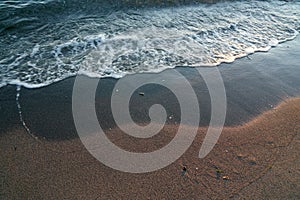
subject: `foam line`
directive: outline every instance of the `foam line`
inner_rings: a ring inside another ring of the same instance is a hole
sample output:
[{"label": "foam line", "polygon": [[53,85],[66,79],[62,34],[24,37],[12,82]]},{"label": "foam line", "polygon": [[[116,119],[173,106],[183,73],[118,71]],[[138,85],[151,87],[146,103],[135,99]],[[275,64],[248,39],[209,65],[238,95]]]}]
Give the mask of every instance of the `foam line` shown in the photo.
[{"label": "foam line", "polygon": [[16,90],[16,103],[18,111],[20,121],[22,125],[25,129],[28,134],[35,139],[38,139],[38,137],[34,136],[26,124],[26,122],[25,122],[22,114],[22,110],[21,105],[19,101],[21,89],[21,86],[17,85]]}]

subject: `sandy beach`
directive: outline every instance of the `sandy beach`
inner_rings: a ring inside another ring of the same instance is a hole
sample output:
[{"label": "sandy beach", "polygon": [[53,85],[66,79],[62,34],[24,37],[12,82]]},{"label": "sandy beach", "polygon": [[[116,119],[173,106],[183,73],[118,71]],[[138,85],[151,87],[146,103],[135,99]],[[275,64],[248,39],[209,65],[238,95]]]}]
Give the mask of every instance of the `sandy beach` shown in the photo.
[{"label": "sandy beach", "polygon": [[[300,98],[286,100],[277,106],[240,126],[230,127],[225,128],[219,141],[211,153],[204,159],[197,158],[206,128],[199,128],[198,135],[193,144],[181,158],[168,167],[155,172],[143,174],[134,174],[119,172],[103,165],[89,154],[78,138],[64,141],[57,141],[37,140],[28,135],[21,126],[17,127],[1,136],[0,145],[1,151],[1,199],[61,199],[175,199],[296,199],[300,198],[299,187],[299,158],[298,153],[300,149],[299,125],[300,115]],[[159,137],[153,138],[149,141],[131,139],[121,134],[119,129],[113,129],[107,132],[108,136],[121,146],[125,144],[141,151],[147,151],[167,142],[177,127],[173,125],[166,125]],[[183,165],[187,165],[187,175],[181,176],[181,170]],[[229,180],[223,180],[224,176],[229,176]]]},{"label": "sandy beach", "polygon": [[0,2],[0,200],[21,199],[97,199],[102,200],[121,199],[154,200],[163,199],[202,200],[245,199],[300,200],[300,39],[300,1],[276,0],[269,1],[253,0],[246,1],[216,0],[87,0],[83,1],[71,0],[15,0]]},{"label": "sandy beach", "polygon": [[[175,68],[190,81],[199,99],[201,115],[197,137],[192,145],[185,154],[172,164],[158,171],[142,174],[125,173],[111,169],[92,157],[79,140],[72,117],[72,89],[74,82],[74,77],[62,81],[43,88],[35,89],[21,88],[19,101],[23,118],[32,136],[22,126],[16,103],[16,86],[10,85],[0,88],[0,154],[1,158],[0,169],[0,199],[198,199],[300,199],[299,151],[300,91],[299,49],[300,37],[292,41],[284,43],[266,53],[255,53],[229,64],[222,64],[218,67],[223,78],[227,96],[227,115],[224,130],[217,144],[207,157],[199,160],[198,155],[210,118],[210,99],[204,81],[195,73],[195,69],[181,67]],[[163,146],[171,140],[176,132],[180,118],[178,103],[170,91],[151,85],[142,88],[132,96],[131,109],[133,119],[138,123],[148,123],[148,108],[155,103],[161,103],[172,116],[159,134],[147,140],[135,139],[124,134],[115,125],[109,105],[111,93],[118,79],[103,78],[96,94],[96,108],[99,122],[109,138],[119,146],[125,149],[140,152],[152,151]],[[168,70],[158,74],[162,79],[180,81],[177,77],[171,77]],[[187,175],[181,176],[181,170],[183,165],[187,165]],[[139,91],[143,91],[145,96],[138,95]]]}]

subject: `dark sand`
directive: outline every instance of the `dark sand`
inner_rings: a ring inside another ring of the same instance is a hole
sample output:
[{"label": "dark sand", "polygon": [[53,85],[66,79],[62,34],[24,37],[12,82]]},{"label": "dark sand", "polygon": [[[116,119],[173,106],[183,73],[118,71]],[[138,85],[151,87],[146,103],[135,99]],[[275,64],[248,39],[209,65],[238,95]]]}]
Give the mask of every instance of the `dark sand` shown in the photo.
[{"label": "dark sand", "polygon": [[[31,137],[21,125],[15,100],[16,86],[7,86],[0,89],[0,152],[1,156],[0,173],[0,199],[62,199],[148,199],[222,199],[226,198],[257,199],[300,199],[299,142],[299,129],[300,99],[286,101],[274,110],[275,105],[292,97],[299,97],[300,91],[299,49],[300,37],[294,40],[280,45],[267,53],[259,53],[237,60],[231,64],[222,64],[219,68],[224,80],[228,103],[226,126],[218,143],[210,154],[204,160],[197,157],[210,117],[210,101],[206,85],[193,68],[177,68],[191,83],[200,100],[201,119],[199,133],[191,148],[177,161],[164,169],[151,173],[138,175],[119,172],[106,167],[91,156],[82,145],[77,136],[72,116],[72,89],[75,78],[70,78],[47,87],[33,90],[22,88],[20,99],[23,117],[32,134],[38,137],[38,141]],[[144,123],[148,121],[148,107],[155,103],[162,103],[172,117],[160,134],[149,140],[136,140],[125,135],[115,126],[110,109],[110,96],[117,79],[102,79],[96,95],[96,107],[100,124],[106,131],[111,140],[122,147],[137,151],[149,151],[164,146],[174,135],[180,118],[178,103],[171,92],[155,85],[150,85],[139,89],[145,93],[145,97],[134,93],[131,103],[132,118],[137,122]],[[169,69],[157,75],[164,79],[178,81],[177,77],[169,76]],[[229,176],[230,181],[216,180],[216,168],[220,168],[222,172],[221,176]],[[188,164],[188,177],[184,178],[179,175],[182,164]]]},{"label": "dark sand", "polygon": [[[227,97],[227,109],[226,126],[240,125],[263,112],[271,108],[283,100],[290,97],[296,97],[300,95],[300,72],[299,68],[300,58],[300,36],[294,40],[284,43],[266,53],[257,53],[238,60],[230,64],[222,64],[218,67],[223,78]],[[72,114],[72,93],[74,78],[70,78],[48,86],[37,89],[31,89],[21,88],[20,103],[22,109],[23,117],[32,133],[41,138],[45,138],[53,140],[61,140],[74,138],[78,137],[74,126]],[[154,104],[162,104],[168,112],[168,115],[173,117],[166,123],[173,124],[180,121],[179,105],[173,94],[168,90],[156,85],[148,85],[138,89],[146,94],[143,97],[139,96],[137,91],[132,97],[130,111],[134,120],[140,123],[149,122],[148,111],[150,106]],[[15,100],[16,92],[16,86],[7,86],[0,89],[0,134],[4,134],[8,130],[13,128],[20,123]],[[110,97],[117,80],[112,78],[105,78],[100,80],[99,87],[96,94],[96,107],[99,121],[103,129],[113,128],[115,125],[110,108]],[[208,126],[210,119],[210,100],[208,91],[205,83],[194,68],[179,67],[175,68],[188,79],[193,87],[199,99],[201,120],[199,126]],[[155,74],[163,80],[171,80],[176,84],[180,84],[180,77],[170,76],[169,69],[159,74]]]}]

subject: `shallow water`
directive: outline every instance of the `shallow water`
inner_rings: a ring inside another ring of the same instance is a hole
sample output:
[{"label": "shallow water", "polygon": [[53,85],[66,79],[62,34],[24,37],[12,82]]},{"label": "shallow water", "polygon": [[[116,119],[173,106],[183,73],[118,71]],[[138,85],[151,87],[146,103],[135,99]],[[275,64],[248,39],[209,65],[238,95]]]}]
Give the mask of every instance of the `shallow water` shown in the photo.
[{"label": "shallow water", "polygon": [[89,0],[78,3],[73,0],[61,1],[35,1],[1,1],[0,9],[0,87],[9,84],[16,84],[32,88],[41,87],[74,75],[78,73],[99,77],[114,77],[118,78],[128,74],[147,72],[159,72],[165,69],[180,66],[214,66],[224,62],[231,62],[238,58],[257,51],[267,51],[279,43],[295,38],[300,28],[300,2],[268,1],[242,1],[226,2],[209,5],[196,3],[187,5],[141,7],[106,1]]}]

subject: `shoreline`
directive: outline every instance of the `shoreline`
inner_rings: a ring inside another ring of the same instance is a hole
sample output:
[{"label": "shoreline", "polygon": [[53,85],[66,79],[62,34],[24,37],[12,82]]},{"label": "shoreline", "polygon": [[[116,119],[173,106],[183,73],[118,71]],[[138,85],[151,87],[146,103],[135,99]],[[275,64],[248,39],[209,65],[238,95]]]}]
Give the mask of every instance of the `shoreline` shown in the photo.
[{"label": "shoreline", "polygon": [[[225,126],[233,126],[240,125],[246,122],[265,111],[271,109],[280,102],[285,99],[291,97],[296,97],[300,95],[300,80],[299,61],[300,48],[298,48],[300,41],[300,36],[296,39],[279,45],[268,52],[256,53],[250,56],[239,59],[232,63],[223,63],[218,68],[223,78],[227,97],[227,113]],[[75,76],[51,85],[37,89],[31,89],[21,88],[19,100],[22,112],[22,117],[32,133],[40,138],[46,138],[50,140],[66,140],[78,137],[76,131],[73,120],[72,111],[72,92]],[[151,105],[156,104],[162,104],[166,110],[170,118],[167,120],[167,124],[177,124],[180,120],[180,114],[179,105],[173,93],[166,89],[155,85],[145,85],[132,95],[131,100],[130,110],[133,120],[138,123],[144,123],[149,121],[148,111]],[[186,79],[190,82],[199,100],[201,120],[199,126],[206,126],[209,124],[211,108],[210,107],[210,99],[206,84],[195,68],[181,67],[175,69]],[[8,130],[13,128],[20,123],[19,115],[16,103],[16,86],[9,85],[0,89],[0,106],[1,110],[0,117],[0,134],[4,134]],[[100,82],[101,87],[98,87],[96,94],[96,108],[98,119],[102,128],[107,130],[116,126],[110,109],[110,100],[111,94],[118,79],[110,78],[102,78]],[[176,84],[180,84],[182,77],[170,75],[170,70],[166,70],[158,74],[154,74],[158,79],[172,81]],[[135,75],[128,75],[128,78],[134,80]],[[142,97],[137,93],[141,91],[146,95]]]},{"label": "shoreline", "polygon": [[300,199],[300,11],[300,1],[250,1],[212,0],[170,0],[166,1],[104,0],[73,1],[39,0],[24,2],[18,1],[0,3],[1,16],[0,39],[0,68],[1,73],[0,97],[0,199],[152,199]]},{"label": "shoreline", "polygon": [[[211,152],[203,159],[198,159],[199,151],[206,133],[210,115],[210,102],[209,93],[204,81],[197,73],[196,69],[183,67],[175,69],[190,82],[199,100],[201,116],[197,135],[192,145],[180,158],[167,167],[151,173],[139,174],[125,173],[111,169],[95,159],[84,147],[77,135],[72,116],[72,92],[74,77],[40,89],[21,89],[19,100],[23,118],[30,130],[38,139],[31,137],[21,124],[17,107],[15,86],[8,86],[0,89],[0,155],[2,159],[0,166],[0,198],[23,198],[46,199],[52,198],[87,199],[210,199],[300,199],[299,175],[300,127],[300,72],[299,68],[300,38],[297,39],[280,45],[268,52],[255,54],[237,60],[233,63],[220,65],[218,69],[222,75],[226,89],[228,106],[226,123],[220,138]],[[104,127],[107,137],[118,146],[128,151],[145,152],[157,150],[172,140],[177,131],[179,115],[178,103],[172,93],[164,88],[151,85],[140,88],[132,95],[131,110],[133,119],[138,123],[147,123],[149,106],[160,102],[172,116],[159,134],[149,139],[139,139],[128,136],[116,128],[110,109],[110,97],[117,80],[112,78],[100,79],[95,99],[99,123]],[[180,77],[170,75],[169,70],[156,74],[162,80],[170,80],[177,84],[181,83]],[[181,170],[183,165],[187,165],[187,174],[183,178]],[[130,75],[133,81],[136,75]],[[143,97],[138,93],[143,92]]]},{"label": "shoreline", "polygon": [[[278,46],[291,41],[296,40],[300,33],[296,30],[295,29],[295,34],[292,38],[287,38],[283,41],[279,41],[276,45],[271,45],[267,47],[263,48],[258,48],[247,54],[242,54],[235,57],[229,61],[228,60],[220,61],[219,63],[210,65],[201,64],[198,66],[176,66],[173,68],[166,68],[160,71],[156,72],[143,72],[141,73],[148,74],[158,74],[162,73],[167,70],[175,70],[179,68],[210,68],[219,67],[222,65],[231,64],[240,59],[246,59],[246,58],[250,59],[250,56],[255,54],[258,53],[267,53]],[[120,77],[118,76],[108,76],[102,77],[96,74],[97,73],[84,72],[80,72],[80,71],[75,75],[70,75],[66,76],[62,79],[56,80],[54,82],[48,83],[44,83],[32,85],[32,84],[21,82],[15,80],[8,83],[4,83],[3,85],[0,85],[0,89],[3,87],[9,86],[13,86],[31,90],[32,89],[42,89],[40,88],[51,86],[52,84],[56,84],[60,82],[62,82],[68,79],[74,79],[78,76],[85,76],[86,78],[95,79],[93,78],[100,79],[113,79],[117,81],[120,79],[124,78],[126,76],[133,76],[136,74],[124,74],[126,75]]]}]

